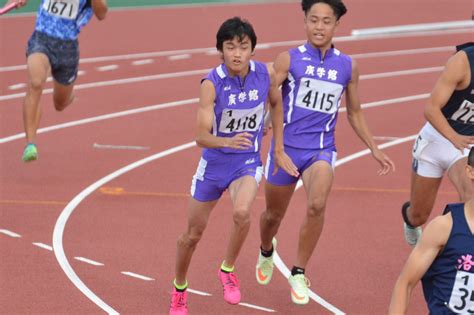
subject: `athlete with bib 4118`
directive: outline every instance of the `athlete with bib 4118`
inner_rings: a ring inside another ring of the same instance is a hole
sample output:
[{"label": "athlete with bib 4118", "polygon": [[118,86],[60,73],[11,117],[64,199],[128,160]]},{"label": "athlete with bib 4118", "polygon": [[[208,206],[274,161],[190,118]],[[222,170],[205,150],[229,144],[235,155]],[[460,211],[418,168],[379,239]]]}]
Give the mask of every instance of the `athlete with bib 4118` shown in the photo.
[{"label": "athlete with bib 4118", "polygon": [[[346,92],[346,103],[349,122],[358,136],[371,151],[373,157],[382,166],[378,174],[387,174],[394,166],[393,162],[380,150],[374,142],[362,112],[358,94],[359,71],[355,62],[332,45],[332,40],[340,19],[346,12],[346,7],[341,0],[303,0],[304,22],[307,38],[306,44],[282,53],[277,58],[274,65],[278,84],[282,84],[282,92],[284,104],[284,149],[298,168],[307,196],[306,214],[299,232],[299,241],[296,252],[297,256],[289,278],[292,301],[297,304],[306,304],[309,300],[309,282],[305,275],[305,269],[322,232],[326,202],[332,186],[336,156],[336,148],[334,135],[342,94]],[[266,166],[266,209],[262,214],[260,220],[261,246],[256,269],[257,281],[261,284],[269,284],[273,270],[273,253],[276,242],[274,238],[278,230],[296,186],[298,179],[286,173],[281,168],[275,175],[271,172],[275,162],[274,147],[271,147]]]},{"label": "athlete with bib 4118", "polygon": [[[93,14],[101,21],[106,17],[108,8],[106,0],[42,0],[39,8],[34,31],[28,42],[26,54],[27,58],[27,69],[29,81],[26,94],[23,103],[23,120],[27,143],[22,156],[23,162],[30,162],[38,159],[38,150],[35,143],[42,112],[40,102],[44,86],[50,71],[54,80],[53,95],[54,106],[57,111],[62,111],[74,101],[73,88],[77,76],[79,59],[79,49],[78,36],[81,30],[90,20]],[[26,4],[28,0],[10,0],[9,3],[18,2],[18,8]]]},{"label": "athlete with bib 4118", "polygon": [[[260,154],[266,100],[269,100],[275,140],[276,156],[276,164],[290,174],[298,176],[295,166],[283,150],[283,109],[282,100],[272,67],[251,59],[257,40],[254,30],[249,22],[236,17],[223,22],[216,35],[216,46],[224,62],[211,71],[201,83],[199,107],[197,117],[197,144],[203,148],[202,156],[192,181],[191,192],[188,208],[188,228],[178,239],[174,288],[170,308],[170,315],[187,314],[187,274],[193,253],[206,227],[211,212],[226,189],[228,188],[233,207],[232,212],[233,225],[230,232],[230,240],[222,263],[218,271],[218,277],[223,287],[225,301],[231,304],[239,304],[241,297],[240,286],[234,269],[234,265],[250,227],[250,212],[263,172]],[[224,241],[220,239],[215,242]]]},{"label": "athlete with bib 4118", "polygon": [[464,172],[468,153],[474,142],[474,42],[458,45],[457,51],[448,61],[441,75],[437,81],[426,105],[424,112],[427,122],[421,130],[414,144],[410,199],[402,205],[402,215],[404,222],[404,235],[408,244],[414,246],[418,240],[422,231],[421,226],[429,219],[443,175],[446,173],[457,191],[461,201],[469,200],[474,194],[472,183]]}]

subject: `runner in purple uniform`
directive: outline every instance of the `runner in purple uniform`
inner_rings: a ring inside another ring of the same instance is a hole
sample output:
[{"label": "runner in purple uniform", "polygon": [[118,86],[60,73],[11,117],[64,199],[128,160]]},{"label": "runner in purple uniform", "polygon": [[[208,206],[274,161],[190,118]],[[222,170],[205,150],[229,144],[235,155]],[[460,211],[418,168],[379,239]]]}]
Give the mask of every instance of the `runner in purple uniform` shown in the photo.
[{"label": "runner in purple uniform", "polygon": [[[347,111],[350,124],[361,140],[365,143],[381,166],[379,174],[387,174],[394,166],[393,162],[377,147],[372,138],[362,112],[357,90],[359,74],[356,62],[332,46],[332,39],[339,22],[340,17],[346,13],[346,8],[340,0],[302,0],[302,8],[305,14],[305,26],[308,43],[280,54],[274,64],[278,85],[282,84],[282,90],[284,106],[284,143],[285,151],[297,166],[307,194],[307,209],[305,219],[300,229],[296,260],[289,279],[292,301],[297,304],[306,304],[309,300],[308,292],[309,282],[305,275],[305,268],[319,239],[323,226],[326,203],[333,181],[336,153],[334,133],[342,94],[346,91]],[[261,284],[269,284],[273,270],[273,251],[276,243],[274,239],[294,191],[298,178],[291,176],[281,169],[275,174],[271,172],[274,166],[274,151],[272,146],[266,167],[266,209],[260,218],[261,238],[261,246],[256,269],[257,281]]]},{"label": "runner in purple uniform", "polygon": [[211,71],[207,77],[202,79],[196,143],[203,148],[202,156],[192,182],[190,202],[188,208],[188,227],[186,232],[179,237],[177,247],[176,274],[169,314],[187,314],[187,273],[193,253],[206,227],[209,216],[224,191],[228,188],[233,205],[233,225],[225,257],[217,273],[224,290],[224,299],[231,304],[239,304],[241,297],[239,283],[234,272],[234,265],[250,226],[250,207],[256,195],[259,182],[263,174],[260,153],[264,114],[266,101],[270,101],[270,110],[274,127],[275,156],[276,164],[295,176],[299,176],[295,166],[283,150],[283,112],[281,95],[276,84],[273,67],[251,60],[256,43],[256,36],[252,27],[248,22],[237,17],[224,21],[217,34],[217,48],[223,59],[223,63]]}]

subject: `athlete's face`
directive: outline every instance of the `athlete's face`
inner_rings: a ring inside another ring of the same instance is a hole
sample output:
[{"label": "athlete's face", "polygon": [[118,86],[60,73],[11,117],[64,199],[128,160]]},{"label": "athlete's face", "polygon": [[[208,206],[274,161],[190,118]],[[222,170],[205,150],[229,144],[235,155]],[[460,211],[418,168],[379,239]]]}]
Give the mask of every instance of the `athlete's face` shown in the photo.
[{"label": "athlete's face", "polygon": [[314,46],[318,48],[326,49],[330,47],[336,29],[339,24],[332,8],[328,4],[322,3],[315,3],[307,13],[305,17],[305,27],[307,34],[308,41]]},{"label": "athlete's face", "polygon": [[253,54],[251,42],[247,35],[241,40],[237,37],[231,40],[224,41],[223,46],[222,56],[225,64],[227,68],[232,75],[247,75],[250,60]]}]

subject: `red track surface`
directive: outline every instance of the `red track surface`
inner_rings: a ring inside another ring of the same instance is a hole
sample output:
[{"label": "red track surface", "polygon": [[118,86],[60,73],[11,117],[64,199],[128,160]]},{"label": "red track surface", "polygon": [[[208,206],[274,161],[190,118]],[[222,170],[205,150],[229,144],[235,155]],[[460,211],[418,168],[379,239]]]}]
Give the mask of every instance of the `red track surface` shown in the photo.
[{"label": "red track surface", "polygon": [[[40,160],[26,165],[19,160],[24,143],[22,139],[0,144],[0,228],[18,233],[22,238],[12,238],[0,233],[0,314],[36,313],[91,314],[103,311],[81,293],[65,275],[52,252],[33,246],[32,241],[52,245],[52,235],[58,218],[66,205],[85,188],[122,167],[151,155],[193,140],[196,105],[191,104],[109,119],[38,135]],[[139,314],[167,313],[173,275],[176,238],[185,229],[187,194],[200,152],[194,147],[151,162],[111,181],[106,186],[123,188],[123,194],[108,194],[98,190],[86,197],[76,208],[66,224],[63,241],[66,256],[78,276],[94,293],[119,312]],[[394,283],[410,250],[403,241],[399,207],[408,197],[411,141],[386,149],[397,165],[397,171],[389,176],[377,177],[377,164],[368,155],[339,167],[327,210],[325,230],[307,270],[313,284],[311,289],[335,306],[348,314],[382,314],[386,312]],[[253,22],[261,43],[266,43],[304,39],[301,9],[297,3],[290,4],[217,6],[174,9],[114,11],[103,24],[93,23],[85,29],[81,37],[82,58],[101,56],[210,47],[214,46],[214,33],[226,17],[238,14]],[[43,97],[43,127],[125,110],[197,97],[200,75],[180,77],[77,90],[77,102],[63,113],[54,112],[50,93]],[[190,295],[191,314],[246,314],[263,312],[240,306],[229,306],[224,302],[216,274],[227,242],[227,229],[231,223],[229,198],[225,195],[215,210],[205,234],[194,256],[189,275],[190,287],[213,295],[208,297]],[[372,1],[348,1],[349,14],[343,19],[337,36],[350,35],[350,29],[470,19],[472,1],[425,0],[421,1]],[[254,268],[259,241],[258,218],[265,205],[261,188],[254,206],[252,227],[237,264],[237,271],[241,281],[244,302],[272,309],[285,314],[304,314],[329,313],[314,301],[303,308],[291,304],[287,281],[278,271],[269,287],[259,287],[254,279]],[[164,57],[152,58],[154,63],[144,66],[132,66],[129,60],[82,64],[80,69],[86,71],[77,84],[211,68],[219,62],[218,57],[199,53],[186,60],[171,61]],[[367,109],[365,114],[374,136],[404,137],[417,134],[423,123],[423,99]],[[360,95],[363,103],[429,93],[440,72],[420,74],[360,81]],[[472,33],[341,42],[336,47],[349,54],[448,46],[472,39]],[[443,66],[451,51],[400,56],[364,58],[358,60],[363,75],[385,72]],[[23,50],[33,25],[33,17],[0,18],[0,26],[2,36],[0,67],[24,64]],[[21,97],[2,101],[2,96],[24,92],[8,90],[8,86],[26,81],[25,70],[0,72],[0,139],[22,132]],[[300,191],[295,194],[278,236],[278,253],[290,268],[295,256],[296,232],[305,211],[305,195]],[[338,156],[343,157],[364,149],[348,124],[345,114],[341,112],[337,132]],[[439,213],[444,203],[456,200],[453,186],[444,182],[433,213]],[[419,287],[414,294],[411,307],[412,315],[426,311]],[[95,149],[93,143],[150,147],[146,150]],[[270,61],[287,46],[257,51],[256,59]],[[156,279],[146,281],[122,275],[121,271],[129,271]],[[97,67],[116,63],[120,68],[109,72],[97,72]],[[75,260],[79,256],[101,262],[105,266],[94,266]],[[280,19],[286,23],[274,23]]]}]

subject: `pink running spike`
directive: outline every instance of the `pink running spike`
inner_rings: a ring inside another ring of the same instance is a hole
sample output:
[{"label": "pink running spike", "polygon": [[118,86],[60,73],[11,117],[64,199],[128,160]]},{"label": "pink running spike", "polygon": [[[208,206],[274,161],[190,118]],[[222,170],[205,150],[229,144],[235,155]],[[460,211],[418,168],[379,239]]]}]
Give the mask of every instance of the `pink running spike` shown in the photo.
[{"label": "pink running spike", "polygon": [[239,284],[238,280],[235,274],[231,272],[232,273],[228,273],[221,271],[223,270],[219,270],[218,275],[224,290],[224,300],[230,304],[237,304],[241,301],[241,296]]},{"label": "pink running spike", "polygon": [[187,294],[186,289],[184,292],[180,292],[175,289],[177,288],[174,288],[172,294],[170,308],[169,315],[186,315],[188,314],[187,303]]}]

